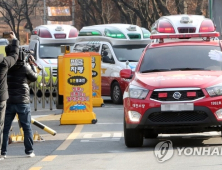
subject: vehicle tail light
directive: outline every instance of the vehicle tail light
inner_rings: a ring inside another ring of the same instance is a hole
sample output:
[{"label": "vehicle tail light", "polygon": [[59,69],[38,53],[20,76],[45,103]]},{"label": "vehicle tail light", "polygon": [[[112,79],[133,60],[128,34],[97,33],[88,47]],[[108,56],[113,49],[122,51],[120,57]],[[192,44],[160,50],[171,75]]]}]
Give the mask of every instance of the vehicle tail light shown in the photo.
[{"label": "vehicle tail light", "polygon": [[187,92],[187,97],[196,97],[196,92]]},{"label": "vehicle tail light", "polygon": [[175,31],[171,23],[165,20],[161,21],[160,20],[158,24],[157,31],[160,33],[175,33]]},{"label": "vehicle tail light", "polygon": [[158,98],[167,98],[167,93],[158,93]]},{"label": "vehicle tail light", "polygon": [[46,38],[52,38],[52,36],[50,32],[46,29],[40,29],[39,32],[39,37]]},{"label": "vehicle tail light", "polygon": [[213,20],[207,19],[206,19],[202,21],[199,32],[214,32],[215,31],[215,27],[212,21]]},{"label": "vehicle tail light", "polygon": [[54,37],[57,39],[62,39],[66,38],[66,34],[54,34]]},{"label": "vehicle tail light", "polygon": [[78,36],[78,33],[77,29],[73,28],[72,28],[69,33],[69,38],[73,38]]}]

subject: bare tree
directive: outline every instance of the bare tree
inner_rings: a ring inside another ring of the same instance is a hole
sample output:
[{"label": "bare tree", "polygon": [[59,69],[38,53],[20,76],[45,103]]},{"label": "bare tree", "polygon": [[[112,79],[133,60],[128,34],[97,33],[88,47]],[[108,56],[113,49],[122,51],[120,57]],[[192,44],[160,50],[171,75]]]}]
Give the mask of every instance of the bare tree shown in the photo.
[{"label": "bare tree", "polygon": [[25,7],[23,11],[24,16],[27,22],[28,27],[31,33],[33,29],[32,23],[30,17],[32,15],[35,8],[39,2],[41,0],[32,0],[32,4],[30,0],[23,0],[24,5]]},{"label": "bare tree", "polygon": [[4,0],[0,1],[0,6],[2,9],[0,12],[3,16],[4,17],[4,21],[8,24],[11,29],[16,35],[19,39],[19,28],[20,24],[25,18],[23,14],[23,11],[25,7],[24,3],[21,3],[21,1],[15,0]]},{"label": "bare tree", "polygon": [[33,12],[34,7],[36,6],[39,1],[40,0],[2,0],[1,2],[0,0],[0,5],[1,9],[0,12],[2,15],[4,19],[4,20],[9,26],[14,33],[15,31],[15,33],[19,40],[19,31],[20,25],[22,21],[27,20],[28,26],[29,24],[30,31],[32,31],[32,24],[30,18],[30,16]]}]

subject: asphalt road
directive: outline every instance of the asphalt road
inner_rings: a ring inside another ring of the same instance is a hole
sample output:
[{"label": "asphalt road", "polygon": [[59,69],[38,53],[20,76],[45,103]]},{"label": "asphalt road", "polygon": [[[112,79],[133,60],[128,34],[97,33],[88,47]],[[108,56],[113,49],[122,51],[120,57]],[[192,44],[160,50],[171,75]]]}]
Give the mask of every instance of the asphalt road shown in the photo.
[{"label": "asphalt road", "polygon": [[[0,170],[47,170],[96,170],[100,169],[119,170],[133,170],[137,169],[143,170],[162,169],[166,170],[177,169],[218,169],[222,167],[222,154],[218,155],[189,155],[193,149],[214,148],[222,149],[221,145],[222,143],[220,133],[216,132],[195,134],[174,134],[162,134],[156,139],[146,139],[142,148],[127,148],[124,143],[123,130],[123,105],[113,105],[109,99],[105,97],[105,107],[99,108],[93,108],[98,120],[97,124],[81,125],[60,125],[59,120],[61,115],[58,110],[55,109],[51,111],[46,107],[45,109],[38,108],[38,111],[32,111],[32,117],[58,132],[55,137],[38,128],[33,125],[33,131],[39,133],[44,140],[45,141],[36,141],[34,144],[34,148],[36,157],[32,158],[27,158],[24,153],[24,148],[23,143],[13,143],[9,145],[7,159],[0,161]],[[155,147],[160,141],[172,140],[173,146],[173,153],[172,157],[164,162],[159,162],[154,152]],[[18,133],[19,131],[16,119],[13,125],[13,133]],[[181,149],[186,148],[184,152],[178,152],[178,147]]]}]

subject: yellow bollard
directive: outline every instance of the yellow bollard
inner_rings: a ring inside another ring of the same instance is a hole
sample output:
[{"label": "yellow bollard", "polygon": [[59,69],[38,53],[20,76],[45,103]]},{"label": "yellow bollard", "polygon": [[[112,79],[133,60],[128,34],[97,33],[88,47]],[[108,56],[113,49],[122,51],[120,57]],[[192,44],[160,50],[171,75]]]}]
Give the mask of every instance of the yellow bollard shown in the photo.
[{"label": "yellow bollard", "polygon": [[33,124],[45,131],[54,136],[55,136],[57,132],[50,128],[39,122],[32,118],[31,119],[32,124]]}]

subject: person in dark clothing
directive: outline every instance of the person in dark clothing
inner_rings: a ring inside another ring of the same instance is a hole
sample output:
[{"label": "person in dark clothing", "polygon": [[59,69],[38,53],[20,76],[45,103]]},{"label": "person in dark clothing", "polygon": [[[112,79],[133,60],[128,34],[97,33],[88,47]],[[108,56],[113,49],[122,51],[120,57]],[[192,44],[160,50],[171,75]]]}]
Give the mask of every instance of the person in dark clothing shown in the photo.
[{"label": "person in dark clothing", "polygon": [[[0,146],[2,145],[3,137],[3,131],[5,116],[6,105],[6,101],[8,98],[7,79],[7,75],[8,69],[12,67],[16,62],[18,58],[19,52],[19,42],[16,38],[15,34],[12,32],[11,31],[10,37],[12,40],[11,44],[10,45],[10,51],[5,58],[4,55],[0,55]],[[0,159],[1,161],[1,157]]]},{"label": "person in dark clothing", "polygon": [[[16,63],[13,67],[9,69],[7,76],[8,89],[9,97],[7,101],[7,104],[5,118],[3,134],[3,141],[1,151],[1,158],[6,158],[8,139],[10,128],[14,119],[16,114],[18,114],[19,120],[23,129],[24,133],[24,140],[25,152],[28,157],[33,157],[35,156],[33,148],[33,135],[31,125],[31,117],[30,98],[30,94],[29,83],[37,80],[37,72],[35,67],[33,63],[34,58],[29,58],[28,63],[23,59],[19,57],[18,61]],[[8,50],[6,50],[6,55],[8,52]]]}]

